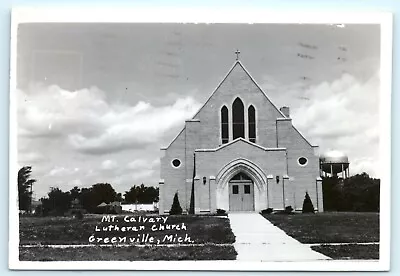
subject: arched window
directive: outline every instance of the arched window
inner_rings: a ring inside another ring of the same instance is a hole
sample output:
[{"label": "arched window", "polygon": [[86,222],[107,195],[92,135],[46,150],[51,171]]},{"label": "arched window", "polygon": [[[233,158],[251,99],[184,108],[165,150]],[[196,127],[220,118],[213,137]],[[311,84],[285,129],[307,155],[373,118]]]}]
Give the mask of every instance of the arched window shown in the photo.
[{"label": "arched window", "polygon": [[221,109],[221,132],[222,144],[228,143],[229,141],[229,131],[228,112],[228,108],[225,106],[224,105]]},{"label": "arched window", "polygon": [[244,117],[244,106],[242,101],[238,98],[236,98],[232,106],[233,135],[233,139],[239,138],[240,137],[245,138]]},{"label": "arched window", "polygon": [[249,135],[249,141],[255,143],[256,141],[256,127],[255,108],[251,105],[248,109],[248,113]]}]

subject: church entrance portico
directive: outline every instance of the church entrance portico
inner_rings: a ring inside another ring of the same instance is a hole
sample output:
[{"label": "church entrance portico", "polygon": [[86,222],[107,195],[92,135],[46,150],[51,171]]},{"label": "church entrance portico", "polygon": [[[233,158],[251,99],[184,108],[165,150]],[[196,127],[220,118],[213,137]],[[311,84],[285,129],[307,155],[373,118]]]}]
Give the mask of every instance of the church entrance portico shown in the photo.
[{"label": "church entrance portico", "polygon": [[230,212],[250,211],[257,211],[264,203],[259,201],[263,198],[266,191],[266,187],[264,179],[265,177],[261,169],[257,167],[254,163],[244,159],[236,159],[228,164],[220,170],[216,179],[217,193],[217,208],[226,210]]}]

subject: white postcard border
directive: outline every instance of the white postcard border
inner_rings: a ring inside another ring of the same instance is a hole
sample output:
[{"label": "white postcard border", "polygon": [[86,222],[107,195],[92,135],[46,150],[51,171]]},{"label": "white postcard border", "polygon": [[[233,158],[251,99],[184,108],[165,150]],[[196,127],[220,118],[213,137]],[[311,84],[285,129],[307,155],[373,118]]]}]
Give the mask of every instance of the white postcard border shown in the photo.
[{"label": "white postcard border", "polygon": [[[387,12],[305,12],[243,8],[237,9],[230,8],[216,9],[198,8],[194,9],[164,8],[95,8],[36,8],[20,7],[12,9],[10,75],[10,98],[9,185],[9,268],[21,270],[158,270],[180,270],[225,271],[239,270],[254,271],[386,271],[390,269],[390,237],[391,195],[390,191],[391,179],[391,97],[392,75],[392,14]],[[118,262],[114,261],[82,262],[69,261],[65,262],[33,262],[19,261],[19,234],[18,213],[16,176],[18,171],[17,158],[17,111],[15,91],[16,85],[17,34],[18,24],[35,22],[164,22],[187,23],[257,23],[344,24],[381,24],[381,68],[380,80],[381,84],[380,99],[380,169],[381,173],[380,208],[380,261],[353,260],[349,261],[339,261],[335,260],[306,262],[249,262],[225,261],[153,261]]]}]

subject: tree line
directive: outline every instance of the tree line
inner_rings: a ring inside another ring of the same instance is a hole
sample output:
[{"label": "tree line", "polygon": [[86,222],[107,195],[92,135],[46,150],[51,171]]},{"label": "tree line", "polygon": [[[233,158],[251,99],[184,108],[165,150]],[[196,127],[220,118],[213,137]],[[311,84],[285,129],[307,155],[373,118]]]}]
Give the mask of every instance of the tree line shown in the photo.
[{"label": "tree line", "polygon": [[[131,187],[129,191],[125,191],[123,195],[115,191],[111,184],[107,183],[97,183],[88,188],[83,188],[75,187],[68,191],[64,191],[57,187],[52,187],[46,196],[41,198],[41,211],[44,215],[49,214],[54,214],[58,215],[63,214],[71,208],[74,202],[77,202],[82,208],[91,213],[96,211],[97,206],[103,202],[107,204],[114,202],[118,202],[130,204],[149,204],[159,201],[159,188],[151,187],[153,186],[148,187],[143,184],[137,186],[135,185]],[[32,169],[31,166],[25,166],[19,170],[18,175],[19,210],[31,211],[32,197],[32,187],[36,180],[31,178]]]},{"label": "tree line", "polygon": [[368,212],[378,212],[380,204],[380,179],[371,178],[366,172],[355,175],[343,180],[336,177],[327,177],[322,180],[323,189],[324,211],[345,211]]},{"label": "tree line", "polygon": [[[125,191],[123,195],[115,191],[111,184],[107,183],[97,183],[88,188],[83,188],[75,187],[68,191],[63,191],[59,188],[55,187],[51,188],[46,197],[41,198],[42,210],[43,214],[62,214],[71,208],[73,202],[77,202],[88,212],[95,212],[97,206],[103,202],[108,203],[115,202],[144,204],[148,204],[159,201],[159,189],[154,187],[147,187],[142,184],[138,186],[132,186],[129,191]],[[366,172],[355,175],[343,180],[336,177],[329,177],[323,178],[322,182],[324,206],[324,211],[353,211],[362,212],[366,211],[375,212],[379,211],[380,201],[380,179],[371,178]],[[32,187],[37,181],[31,178],[32,169],[31,166],[25,166],[18,171],[18,190],[19,210],[31,211]]]}]

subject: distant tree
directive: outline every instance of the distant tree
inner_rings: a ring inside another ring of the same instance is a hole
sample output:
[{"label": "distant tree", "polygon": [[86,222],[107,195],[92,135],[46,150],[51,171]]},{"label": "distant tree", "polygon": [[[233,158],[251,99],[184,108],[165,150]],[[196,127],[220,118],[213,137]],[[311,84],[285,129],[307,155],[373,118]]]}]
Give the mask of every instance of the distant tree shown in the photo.
[{"label": "distant tree", "polygon": [[48,198],[44,197],[42,197],[41,199],[40,197],[41,207],[41,211],[40,209],[41,215],[46,216],[50,214],[48,213],[50,213],[52,209],[51,206],[48,201]]},{"label": "distant tree", "polygon": [[133,203],[148,204],[159,201],[159,188],[156,188],[151,186],[147,187],[142,184],[139,186],[134,185],[130,190],[125,192],[124,197],[126,203]]},{"label": "distant tree", "polygon": [[19,210],[21,210],[30,211],[31,205],[32,195],[32,191],[31,193],[32,186],[36,181],[35,179],[31,179],[32,167],[30,166],[23,166],[18,172],[18,190]]},{"label": "distant tree", "polygon": [[121,202],[123,201],[123,198],[121,193],[118,193],[116,197],[116,201]]},{"label": "distant tree", "polygon": [[325,177],[327,178],[323,178],[322,184],[323,196],[323,200],[324,210],[327,211],[337,211],[337,207],[340,202],[343,202],[342,196],[342,192],[339,183],[339,179],[336,177]]},{"label": "distant tree", "polygon": [[314,213],[315,211],[314,212],[314,207],[310,197],[308,193],[309,192],[306,192],[305,197],[303,202],[302,213]]},{"label": "distant tree", "polygon": [[172,215],[182,214],[182,209],[179,202],[178,193],[175,193],[172,206],[171,207],[169,214]]},{"label": "distant tree", "polygon": [[71,196],[72,200],[78,199],[81,193],[81,191],[76,185],[74,188],[69,191]]},{"label": "distant tree", "polygon": [[85,210],[89,212],[93,212],[96,206],[93,199],[91,195],[92,191],[92,190],[91,186],[90,188],[82,188],[81,190],[78,198],[80,203]]},{"label": "distant tree", "polygon": [[138,190],[136,185],[132,186],[129,191],[125,191],[124,197],[124,201],[127,203],[138,203],[138,198],[137,193],[138,195]]},{"label": "distant tree", "polygon": [[42,204],[40,204],[36,206],[34,212],[35,215],[38,216],[42,216],[43,214],[43,208]]},{"label": "distant tree", "polygon": [[108,203],[116,201],[122,201],[122,197],[121,193],[117,194],[111,184],[107,183],[97,183],[88,188],[79,188],[76,186],[68,192],[64,192],[58,188],[51,188],[51,189],[47,197],[41,199],[42,205],[42,210],[44,215],[51,214],[61,215],[73,208],[82,210],[83,209],[90,213],[96,212],[98,205],[103,202]]},{"label": "distant tree", "polygon": [[117,197],[117,194],[111,184],[107,183],[98,183],[94,185],[93,185],[91,189],[90,195],[92,203],[96,206],[103,202],[108,203],[116,201]]},{"label": "distant tree", "polygon": [[380,179],[371,178],[366,172],[355,175],[343,180],[335,177],[324,178],[322,183],[323,187],[324,210],[329,211],[367,211],[374,212],[379,211],[380,199]]},{"label": "distant tree", "polygon": [[149,187],[148,194],[149,192],[149,197],[152,202],[159,202],[160,200],[160,189],[158,186],[157,188],[153,187]]},{"label": "distant tree", "polygon": [[63,215],[70,209],[72,200],[71,195],[69,192],[63,192],[61,189],[52,187],[49,193],[47,198],[43,198],[41,199],[42,203],[43,214],[45,215],[50,214],[59,215]]}]

